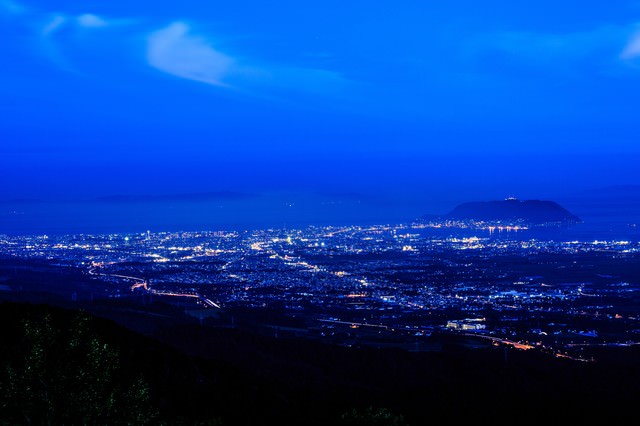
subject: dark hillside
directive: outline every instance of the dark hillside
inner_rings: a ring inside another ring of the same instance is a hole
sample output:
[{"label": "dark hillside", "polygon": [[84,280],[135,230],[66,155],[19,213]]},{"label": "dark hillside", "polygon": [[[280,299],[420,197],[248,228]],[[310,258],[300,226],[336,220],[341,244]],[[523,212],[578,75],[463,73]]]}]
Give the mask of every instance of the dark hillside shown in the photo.
[{"label": "dark hillside", "polygon": [[[84,318],[84,337],[112,349],[117,363],[106,387],[126,388],[139,379],[148,391],[137,398],[119,401],[117,408],[133,415],[140,412],[154,424],[194,424],[219,419],[225,425],[258,424],[339,424],[340,415],[354,408],[364,411],[368,406],[382,407],[401,416],[410,424],[457,424],[488,420],[493,424],[530,423],[548,420],[593,424],[598,420],[627,421],[635,415],[633,407],[638,396],[637,381],[640,376],[640,354],[637,348],[620,348],[601,357],[601,362],[583,363],[553,358],[535,351],[522,352],[504,348],[464,349],[453,340],[440,352],[416,353],[392,349],[348,348],[294,339],[276,339],[236,329],[215,328],[182,322],[160,324],[157,339],[146,337],[121,327],[111,321],[45,305],[3,303],[0,307],[0,320],[3,324],[1,359],[3,366],[2,384],[4,392],[12,382],[6,366],[18,371],[34,346],[33,335],[25,335],[25,321],[42,329],[49,328],[60,338],[45,348],[47,361],[59,369],[42,367],[44,383],[74,383],[73,379],[60,380],[59,374],[68,374],[87,364],[86,353],[74,352],[75,359],[62,357],[69,354],[66,344],[77,336],[78,318]],[[2,419],[10,423],[21,423],[14,409],[22,403],[9,396],[3,405]],[[51,410],[64,417],[73,406],[62,399]],[[155,321],[153,317],[140,315],[139,321]],[[65,395],[76,398],[74,391],[67,389]],[[37,401],[32,401],[32,409],[39,410]],[[87,367],[88,375],[97,375]]]}]

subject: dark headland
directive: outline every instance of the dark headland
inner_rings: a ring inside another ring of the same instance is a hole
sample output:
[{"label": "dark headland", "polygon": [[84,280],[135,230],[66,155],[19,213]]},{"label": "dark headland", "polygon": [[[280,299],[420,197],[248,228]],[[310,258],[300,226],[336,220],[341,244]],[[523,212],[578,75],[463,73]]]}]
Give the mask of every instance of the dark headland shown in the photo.
[{"label": "dark headland", "polygon": [[509,198],[502,200],[471,202],[462,203],[440,218],[446,220],[457,220],[492,221],[506,223],[522,223],[530,225],[546,225],[550,224],[565,225],[580,223],[581,219],[554,201],[538,200],[520,200],[516,198]]}]

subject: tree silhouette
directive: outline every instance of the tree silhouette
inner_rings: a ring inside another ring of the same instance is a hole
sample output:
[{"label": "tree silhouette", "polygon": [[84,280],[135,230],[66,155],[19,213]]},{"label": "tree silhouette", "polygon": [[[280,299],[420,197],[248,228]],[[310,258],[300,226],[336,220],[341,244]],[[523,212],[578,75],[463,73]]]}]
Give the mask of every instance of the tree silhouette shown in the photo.
[{"label": "tree silhouette", "polygon": [[371,406],[363,410],[358,410],[354,408],[341,415],[341,424],[347,426],[408,426],[404,421],[403,416],[395,414],[384,408],[375,408]]},{"label": "tree silhouette", "polygon": [[0,403],[0,423],[39,425],[62,424],[68,425],[127,424],[148,424],[158,417],[150,402],[149,388],[141,377],[130,379],[121,369],[118,349],[102,340],[92,327],[92,318],[82,312],[77,314],[69,327],[60,327],[55,325],[49,312],[36,318],[28,318],[23,321],[23,337],[0,373],[0,391],[3,397]]}]

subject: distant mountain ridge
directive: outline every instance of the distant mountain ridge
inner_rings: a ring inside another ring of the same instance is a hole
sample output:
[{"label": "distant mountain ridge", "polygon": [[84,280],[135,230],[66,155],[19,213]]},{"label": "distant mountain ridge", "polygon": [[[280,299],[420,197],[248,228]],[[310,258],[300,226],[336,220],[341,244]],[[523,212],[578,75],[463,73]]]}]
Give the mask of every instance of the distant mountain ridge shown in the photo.
[{"label": "distant mountain ridge", "polygon": [[249,199],[258,197],[260,194],[230,191],[225,190],[223,191],[184,193],[175,193],[154,195],[148,194],[119,194],[102,196],[91,198],[62,198],[58,199],[36,198],[26,198],[0,199],[0,204],[39,204],[62,203],[138,203],[161,202],[199,202]]},{"label": "distant mountain ridge", "polygon": [[538,200],[521,200],[514,198],[508,198],[503,200],[472,202],[467,202],[459,205],[441,218],[452,220],[470,220],[489,221],[512,222],[522,222],[533,225],[540,225],[553,223],[564,224],[573,224],[581,222],[581,219],[554,201]]},{"label": "distant mountain ridge", "polygon": [[173,201],[180,202],[184,201],[189,202],[196,202],[218,200],[233,200],[253,198],[256,195],[252,194],[229,191],[220,191],[216,192],[183,193],[156,195],[115,195],[96,198],[94,201],[103,202],[119,202],[123,203],[130,202],[156,202]]}]

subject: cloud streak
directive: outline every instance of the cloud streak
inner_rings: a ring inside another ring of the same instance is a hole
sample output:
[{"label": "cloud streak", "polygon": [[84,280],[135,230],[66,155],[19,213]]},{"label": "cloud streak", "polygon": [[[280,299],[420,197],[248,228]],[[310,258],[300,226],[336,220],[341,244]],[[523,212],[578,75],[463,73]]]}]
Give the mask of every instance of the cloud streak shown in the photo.
[{"label": "cloud streak", "polygon": [[266,63],[248,58],[238,59],[217,49],[208,38],[193,34],[192,28],[186,22],[176,21],[165,27],[151,33],[147,40],[147,63],[156,69],[176,77],[225,88],[253,96],[275,100],[279,98],[286,98],[300,94],[316,96],[341,96],[349,81],[340,74],[333,71],[313,68],[295,67]]},{"label": "cloud streak", "polygon": [[177,77],[209,84],[216,86],[226,86],[224,80],[234,69],[236,65],[235,60],[229,56],[217,50],[204,38],[192,35],[190,27],[183,22],[174,22],[168,26],[150,34],[147,45],[147,58],[149,65],[159,70]]},{"label": "cloud streak", "polygon": [[69,16],[62,14],[53,14],[42,30],[42,34],[46,36],[51,35],[66,25],[74,25],[78,27],[90,29],[95,28],[102,28],[110,26],[113,22],[94,14],[87,13],[81,15],[73,16]]},{"label": "cloud streak", "polygon": [[475,40],[471,44],[471,50],[478,58],[485,54],[500,53],[526,66],[561,73],[579,71],[583,71],[584,67],[605,70],[620,63],[619,59],[632,59],[640,54],[640,31],[629,41],[629,35],[633,30],[628,26],[603,26],[589,31],[565,33],[506,32],[495,34],[486,35]]},{"label": "cloud streak", "polygon": [[83,27],[90,28],[99,28],[109,26],[110,24],[108,21],[101,17],[96,15],[87,13],[82,15],[77,16],[76,20],[79,25]]},{"label": "cloud streak", "polygon": [[14,2],[10,0],[0,0],[0,9],[4,11],[9,14],[17,15],[25,13],[28,9],[26,7],[18,3]]},{"label": "cloud streak", "polygon": [[42,30],[42,34],[45,36],[50,36],[64,26],[68,19],[63,15],[54,15],[47,23]]},{"label": "cloud streak", "polygon": [[[284,63],[274,63],[250,56],[236,56],[220,49],[214,37],[197,33],[190,23],[178,20],[161,27],[150,27],[151,23],[130,18],[106,17],[89,12],[81,13],[31,11],[18,21],[30,29],[37,28],[41,44],[40,49],[58,68],[77,74],[84,68],[99,62],[106,63],[115,59],[103,53],[113,54],[112,46],[117,43],[130,43],[132,39],[143,36],[146,43],[141,55],[146,65],[171,76],[233,91],[239,94],[277,101],[295,100],[301,97],[323,99],[328,97],[345,99],[347,87],[351,82],[337,72],[311,66],[294,66]],[[0,10],[24,10],[10,0],[0,0]],[[109,29],[108,37],[102,33],[101,29]],[[118,28],[124,25],[129,29],[123,32]],[[90,54],[93,60],[87,61]]]},{"label": "cloud streak", "polygon": [[640,30],[634,33],[620,55],[620,58],[624,60],[632,60],[640,57]]}]

